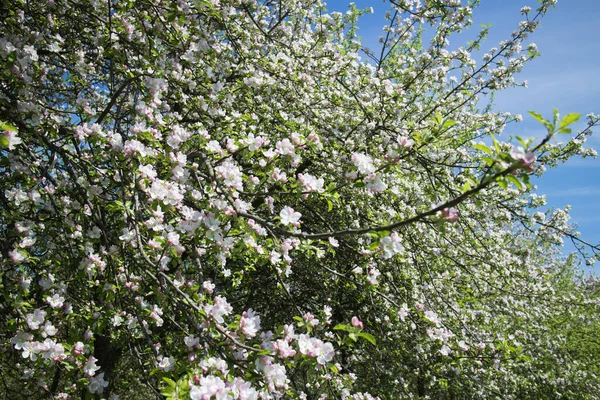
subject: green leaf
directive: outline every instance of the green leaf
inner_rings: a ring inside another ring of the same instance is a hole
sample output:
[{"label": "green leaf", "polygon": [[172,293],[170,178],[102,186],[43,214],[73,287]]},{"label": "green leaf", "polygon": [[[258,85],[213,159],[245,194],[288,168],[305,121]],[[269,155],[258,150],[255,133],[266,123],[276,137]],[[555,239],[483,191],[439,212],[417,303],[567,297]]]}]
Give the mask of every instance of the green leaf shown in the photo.
[{"label": "green leaf", "polygon": [[[578,121],[580,119],[581,115],[582,114],[576,113],[570,113],[565,116],[562,119],[560,123],[559,130],[560,133],[566,133],[560,131],[573,123]],[[569,132],[570,134],[570,129]]]},{"label": "green leaf", "polygon": [[485,152],[491,155],[494,152],[490,148],[483,144],[474,144],[473,147],[474,148]]},{"label": "green leaf", "polygon": [[528,188],[526,189],[531,189],[531,187],[530,178],[528,174],[522,174],[521,177],[523,184]]},{"label": "green leaf", "polygon": [[534,111],[531,111],[531,110],[527,112],[535,119],[539,122],[543,124],[546,124],[547,122],[543,117],[542,115]]},{"label": "green leaf", "polygon": [[501,153],[502,151],[502,150],[499,143],[495,137],[496,136],[492,135],[491,138],[493,142],[494,147],[496,151],[496,152]]},{"label": "green leaf", "polygon": [[529,138],[525,139],[521,138],[523,137],[517,136],[517,140],[522,146],[525,150],[528,150],[531,145],[532,141],[533,143],[534,138]]},{"label": "green leaf", "polygon": [[376,341],[374,337],[371,334],[363,332],[360,332],[356,335],[370,342],[371,344],[376,345]]},{"label": "green leaf", "polygon": [[489,157],[484,157],[481,159],[486,165],[490,166],[494,164],[495,162],[495,160],[493,158]]},{"label": "green leaf", "polygon": [[163,377],[162,380],[167,383],[170,387],[175,388],[176,386],[176,382],[169,378],[165,377]]},{"label": "green leaf", "polygon": [[189,384],[187,379],[180,379],[177,384],[177,390],[179,394],[183,394],[184,395],[188,393],[189,391]]},{"label": "green leaf", "polygon": [[353,331],[354,329],[353,327],[345,324],[338,324],[332,329],[335,330],[340,330],[349,331]]},{"label": "green leaf", "polygon": [[446,121],[443,125],[443,129],[446,130],[456,125],[457,123],[457,122],[450,120],[448,121]]},{"label": "green leaf", "polygon": [[555,125],[544,119],[542,115],[534,111],[529,111],[529,114],[535,119],[547,128],[548,131],[551,135],[554,131],[554,129]]},{"label": "green leaf", "polygon": [[7,130],[15,132],[19,131],[17,129],[17,128],[2,121],[0,121],[0,130]]},{"label": "green leaf", "polygon": [[510,182],[513,183],[518,189],[522,189],[523,188],[523,184],[514,176],[513,175],[509,175],[505,178]]}]

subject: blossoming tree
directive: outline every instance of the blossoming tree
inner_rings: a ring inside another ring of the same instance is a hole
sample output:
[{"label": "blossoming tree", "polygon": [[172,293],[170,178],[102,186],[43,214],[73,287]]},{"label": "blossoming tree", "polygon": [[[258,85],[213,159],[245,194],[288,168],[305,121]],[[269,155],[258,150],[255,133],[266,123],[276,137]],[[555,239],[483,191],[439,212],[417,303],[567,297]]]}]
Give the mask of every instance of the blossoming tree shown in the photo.
[{"label": "blossoming tree", "polygon": [[[549,132],[539,139],[495,139],[520,116],[490,111],[481,96],[519,83],[512,77],[538,52],[534,45],[521,46],[554,1],[542,0],[535,9],[523,8],[523,19],[510,38],[477,60],[470,54],[484,44],[485,28],[473,43],[455,46],[456,34],[469,25],[474,2],[392,0],[379,52],[363,49],[356,35],[356,23],[364,12],[351,5],[347,13],[328,13],[324,3],[310,0],[50,1],[15,1],[1,11],[0,50],[0,147],[0,338],[0,392],[11,398],[189,398],[193,399],[440,398],[590,398],[600,390],[598,359],[581,349],[593,349],[598,327],[590,321],[598,306],[597,284],[573,276],[574,257],[563,259],[558,246],[565,237],[596,251],[573,232],[565,210],[541,212],[546,200],[532,192],[529,177],[572,157],[594,155],[582,145],[598,119],[590,114],[588,128],[572,134],[569,127],[580,115],[545,117],[531,113]],[[432,29],[431,39],[423,40],[422,29]]]}]

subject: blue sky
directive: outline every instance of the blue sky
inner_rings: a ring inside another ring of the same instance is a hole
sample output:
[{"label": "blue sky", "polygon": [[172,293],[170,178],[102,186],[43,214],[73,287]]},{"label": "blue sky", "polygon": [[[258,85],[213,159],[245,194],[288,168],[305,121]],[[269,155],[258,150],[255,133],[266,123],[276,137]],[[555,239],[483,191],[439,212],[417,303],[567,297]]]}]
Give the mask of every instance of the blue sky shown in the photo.
[{"label": "blue sky", "polygon": [[[508,127],[505,133],[514,135],[544,137],[544,128],[527,115],[527,110],[535,110],[549,117],[554,106],[564,115],[571,112],[600,114],[600,0],[559,0],[556,8],[550,10],[543,20],[541,28],[529,39],[536,44],[542,56],[530,62],[516,79],[528,81],[528,87],[509,89],[497,94],[495,105],[497,110],[523,114],[524,122]],[[550,208],[571,205],[572,222],[576,223],[583,239],[596,244],[600,242],[600,159],[573,159],[567,163],[549,171],[540,179],[534,180],[540,194],[546,194]],[[464,37],[456,36],[451,44],[460,46],[477,34],[480,24],[493,24],[482,50],[497,46],[498,42],[508,39],[520,20],[520,8],[526,5],[536,8],[535,0],[481,0],[482,5],[474,11],[474,23]],[[360,0],[355,2],[359,8],[374,7],[375,14],[365,16],[359,22],[359,33],[367,47],[376,48],[384,21],[382,17],[390,4],[379,1]],[[329,11],[346,11],[348,2],[341,0],[327,1]],[[588,141],[588,146],[593,147],[600,153],[600,127]],[[600,262],[590,269],[600,276]],[[586,127],[583,120],[574,127],[574,131]],[[565,251],[573,251],[573,246],[566,244]]]}]

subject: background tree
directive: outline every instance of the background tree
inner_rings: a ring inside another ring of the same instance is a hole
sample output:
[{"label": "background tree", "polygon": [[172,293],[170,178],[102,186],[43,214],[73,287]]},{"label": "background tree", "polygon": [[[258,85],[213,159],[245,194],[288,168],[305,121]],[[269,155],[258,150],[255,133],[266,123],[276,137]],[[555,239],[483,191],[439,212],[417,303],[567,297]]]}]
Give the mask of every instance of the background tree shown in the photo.
[{"label": "background tree", "polygon": [[[482,106],[480,96],[516,84],[513,75],[538,54],[535,45],[521,46],[554,1],[542,1],[535,11],[524,7],[523,20],[510,38],[477,62],[470,53],[482,45],[485,28],[475,41],[451,51],[449,39],[469,25],[473,4],[456,1],[392,1],[381,51],[363,60],[355,25],[363,11],[351,6],[347,14],[328,13],[323,3],[308,1],[233,1],[14,2],[2,11],[0,111],[3,132],[1,158],[1,346],[2,390],[8,398],[141,398],[158,397],[204,399],[315,398],[592,398],[599,389],[596,358],[596,325],[589,321],[599,307],[595,281],[581,281],[573,272],[574,259],[563,260],[557,246],[565,235],[575,239],[566,211],[536,212],[545,200],[532,193],[528,177],[575,155],[593,155],[582,146],[598,118],[590,114],[589,127],[564,144],[554,144],[553,136],[570,133],[578,113],[548,120],[532,113],[548,130],[545,138],[500,142],[494,137],[520,118]],[[425,27],[435,32],[429,41],[422,39]]]}]

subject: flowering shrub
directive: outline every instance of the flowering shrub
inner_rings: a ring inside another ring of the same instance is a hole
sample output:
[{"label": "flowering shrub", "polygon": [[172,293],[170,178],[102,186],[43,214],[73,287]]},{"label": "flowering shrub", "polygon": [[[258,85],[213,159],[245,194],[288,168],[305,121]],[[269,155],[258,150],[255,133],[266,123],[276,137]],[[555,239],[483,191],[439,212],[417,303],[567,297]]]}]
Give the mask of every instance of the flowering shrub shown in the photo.
[{"label": "flowering shrub", "polygon": [[[363,49],[355,30],[362,11],[351,5],[347,13],[328,13],[322,1],[146,0],[14,1],[4,10],[0,40],[0,169],[0,370],[6,398],[208,399],[539,398],[591,398],[600,390],[596,323],[589,317],[598,311],[597,282],[580,280],[571,272],[576,259],[561,259],[559,246],[566,237],[586,245],[573,231],[566,210],[540,211],[546,200],[532,192],[529,177],[576,155],[594,155],[582,146],[599,118],[590,114],[588,128],[557,144],[552,137],[568,133],[578,113],[548,120],[532,113],[549,131],[544,138],[501,142],[494,137],[521,117],[484,108],[479,95],[519,84],[513,77],[538,51],[522,44],[554,1],[542,0],[535,11],[529,9],[511,37],[477,61],[471,53],[484,44],[485,28],[476,40],[453,50],[448,39],[471,23],[472,6],[457,0],[434,1],[392,0],[380,53]],[[420,28],[434,28],[427,43]]]}]

